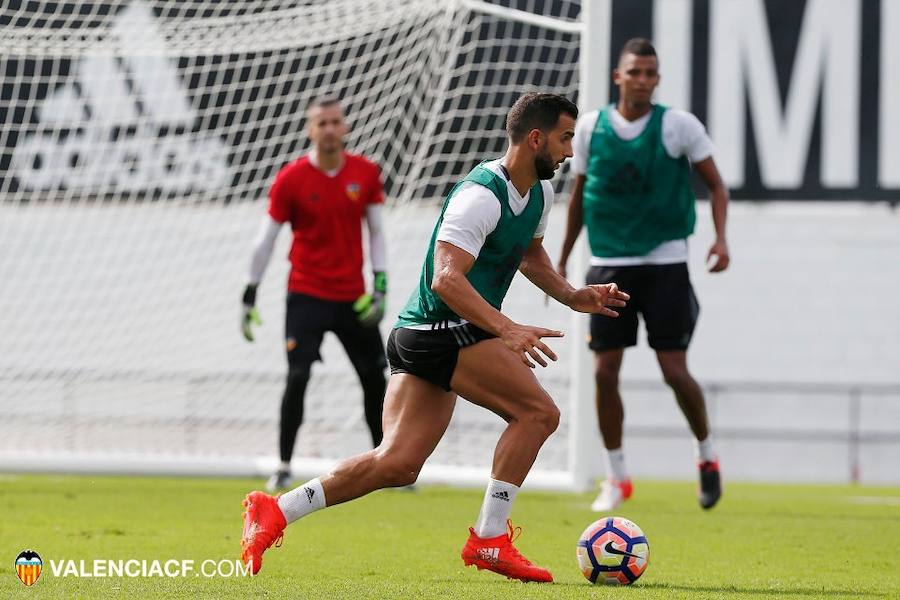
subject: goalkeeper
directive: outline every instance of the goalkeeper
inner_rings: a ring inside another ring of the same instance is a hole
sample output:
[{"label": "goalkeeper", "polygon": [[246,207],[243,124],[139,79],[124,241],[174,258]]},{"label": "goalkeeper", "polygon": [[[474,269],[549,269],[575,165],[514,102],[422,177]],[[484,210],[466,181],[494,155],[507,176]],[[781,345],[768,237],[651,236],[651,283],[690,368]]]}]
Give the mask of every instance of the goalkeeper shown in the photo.
[{"label": "goalkeeper", "polygon": [[[375,447],[382,441],[382,413],[386,382],[384,371],[387,361],[378,325],[384,313],[387,287],[385,235],[382,220],[383,190],[378,167],[364,157],[344,151],[344,138],[348,130],[340,101],[335,96],[317,99],[307,110],[307,130],[312,146],[307,154],[281,168],[271,186],[269,209],[254,245],[248,283],[243,294],[242,332],[247,341],[253,341],[253,326],[261,323],[255,304],[257,287],[269,262],[279,229],[289,222],[294,235],[289,257],[292,266],[288,283],[285,338],[288,367],[287,380],[281,404],[280,429],[280,467],[266,484],[270,492],[291,486],[290,463],[298,431],[303,420],[304,396],[313,363],[321,358],[319,350],[325,331],[333,331],[344,347],[363,387],[365,417]],[[361,220],[365,219],[369,230],[370,260],[374,273],[373,293],[366,293],[363,275],[362,231]]]}]

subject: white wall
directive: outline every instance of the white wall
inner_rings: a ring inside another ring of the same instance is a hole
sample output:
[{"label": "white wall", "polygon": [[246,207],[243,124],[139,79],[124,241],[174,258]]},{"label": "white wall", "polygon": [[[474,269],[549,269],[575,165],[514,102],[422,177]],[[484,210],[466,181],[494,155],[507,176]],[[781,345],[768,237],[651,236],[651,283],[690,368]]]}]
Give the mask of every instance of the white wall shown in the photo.
[{"label": "white wall", "polygon": [[[238,333],[238,308],[252,241],[263,207],[249,204],[234,206],[131,205],[127,206],[0,206],[0,328],[0,410],[11,417],[0,421],[0,450],[135,451],[273,456],[276,446],[277,411],[285,365],[281,347],[288,235],[284,232],[259,297],[264,324],[254,345],[245,343]],[[703,310],[689,359],[695,375],[702,383],[726,385],[711,401],[726,476],[730,479],[848,480],[849,468],[847,429],[854,418],[842,387],[809,395],[785,388],[777,382],[847,385],[900,384],[900,320],[896,313],[900,282],[900,214],[879,205],[784,203],[761,205],[734,203],[728,220],[733,264],[726,274],[710,275],[701,270],[712,229],[707,204],[699,204],[698,231],[691,243],[691,269]],[[658,383],[658,367],[642,336],[640,347],[627,352],[624,370],[630,464],[636,476],[693,478],[689,435],[671,397]],[[344,455],[367,447],[358,390],[345,357],[334,339],[328,337],[308,395],[307,424],[301,432],[298,453],[311,456]],[[863,395],[860,400],[860,474],[863,481],[900,483],[900,393],[885,396]],[[390,314],[395,315],[413,286],[437,210],[407,207],[390,213]],[[485,411],[460,403],[456,422],[434,460],[487,466],[501,422]],[[567,462],[569,344],[553,341],[561,361],[540,372],[541,380],[563,406],[563,426],[542,452],[538,465],[558,468]],[[515,319],[570,330],[569,312],[557,305],[544,306],[543,294],[518,277],[504,307]],[[546,243],[555,257],[563,228],[564,205],[555,206]],[[736,381],[759,385],[732,387]]]}]

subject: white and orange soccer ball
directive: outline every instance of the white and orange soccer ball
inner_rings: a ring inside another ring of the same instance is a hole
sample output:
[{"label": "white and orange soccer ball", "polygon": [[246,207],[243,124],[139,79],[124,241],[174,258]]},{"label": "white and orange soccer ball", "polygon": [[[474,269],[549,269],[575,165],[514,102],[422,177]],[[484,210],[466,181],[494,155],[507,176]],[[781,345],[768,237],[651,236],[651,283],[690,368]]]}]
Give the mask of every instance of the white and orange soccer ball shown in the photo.
[{"label": "white and orange soccer ball", "polygon": [[577,543],[576,551],[578,563],[585,577],[592,583],[599,583],[627,585],[635,582],[643,573],[648,565],[649,555],[649,544],[646,537],[637,524],[623,517],[606,517],[591,524],[585,529]]}]

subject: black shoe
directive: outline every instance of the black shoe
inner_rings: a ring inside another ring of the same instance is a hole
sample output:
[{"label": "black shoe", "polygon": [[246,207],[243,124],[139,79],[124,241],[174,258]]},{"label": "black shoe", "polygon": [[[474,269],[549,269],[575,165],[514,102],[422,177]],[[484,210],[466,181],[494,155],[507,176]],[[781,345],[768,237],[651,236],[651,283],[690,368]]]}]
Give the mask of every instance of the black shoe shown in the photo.
[{"label": "black shoe", "polygon": [[718,461],[704,461],[699,464],[699,469],[700,485],[698,497],[699,502],[702,508],[709,509],[713,507],[718,501],[722,494],[721,481]]},{"label": "black shoe", "polygon": [[273,474],[268,480],[266,484],[266,489],[271,493],[289,488],[293,482],[290,471],[280,469]]}]

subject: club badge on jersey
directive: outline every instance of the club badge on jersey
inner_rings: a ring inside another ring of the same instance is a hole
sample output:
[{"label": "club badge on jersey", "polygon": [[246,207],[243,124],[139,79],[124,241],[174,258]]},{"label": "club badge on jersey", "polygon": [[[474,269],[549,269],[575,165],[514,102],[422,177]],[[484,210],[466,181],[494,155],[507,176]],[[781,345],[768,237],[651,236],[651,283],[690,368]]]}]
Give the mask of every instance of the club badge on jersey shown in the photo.
[{"label": "club badge on jersey", "polygon": [[350,200],[355,203],[359,200],[361,187],[359,183],[348,183],[345,189],[347,195]]}]

